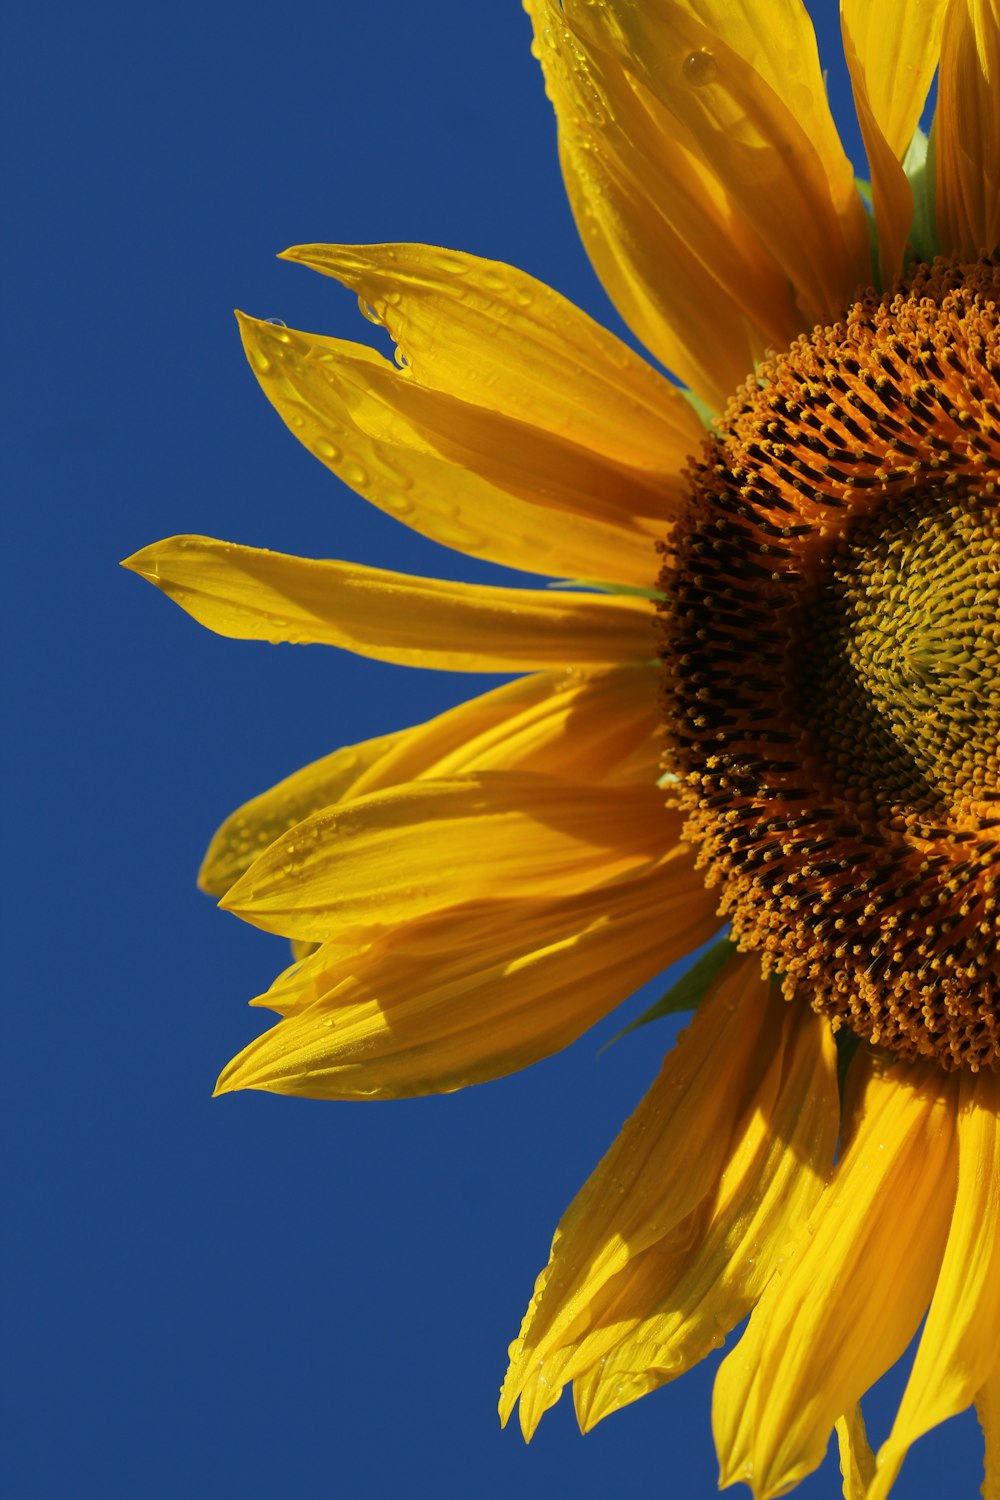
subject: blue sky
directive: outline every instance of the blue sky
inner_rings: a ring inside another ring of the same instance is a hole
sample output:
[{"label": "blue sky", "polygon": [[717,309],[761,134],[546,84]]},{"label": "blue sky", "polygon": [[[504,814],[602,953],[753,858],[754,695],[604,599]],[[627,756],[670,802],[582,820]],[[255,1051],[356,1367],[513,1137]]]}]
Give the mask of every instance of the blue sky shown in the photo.
[{"label": "blue sky", "polygon": [[[707,1367],[579,1437],[567,1401],[546,1419],[530,1449],[497,1426],[494,1402],[506,1355],[559,1214],[654,1076],[671,1028],[648,1028],[597,1055],[638,1001],[561,1056],[521,1076],[446,1098],[361,1107],[245,1094],[210,1100],[216,1072],[265,1022],[244,1005],[286,961],[284,945],[224,915],[194,887],[194,872],[212,829],[235,804],[327,750],[428,716],[487,684],[396,669],[321,649],[230,643],[202,630],[116,562],[156,538],[188,530],[311,556],[335,556],[444,577],[501,579],[372,512],[296,444],[266,403],[242,358],[232,308],[363,341],[371,334],[347,292],[273,256],[291,242],[425,240],[517,263],[618,327],[581,249],[560,188],[552,119],[516,0],[253,5],[204,0],[149,6],[98,4],[20,7],[10,26],[6,139],[13,143],[14,263],[7,280],[8,560],[4,591],[13,711],[4,745],[9,788],[7,1159],[5,1493],[16,1500],[62,1497],[436,1497],[602,1497],[642,1492],[699,1500],[715,1492]],[[920,1444],[895,1492],[900,1498],[978,1493],[979,1431],[969,1415]],[[849,119],[831,4],[817,8],[835,108]],[[808,1500],[840,1493],[835,1455],[800,1492]],[[872,1403],[874,1437],[884,1436],[899,1380]]]}]

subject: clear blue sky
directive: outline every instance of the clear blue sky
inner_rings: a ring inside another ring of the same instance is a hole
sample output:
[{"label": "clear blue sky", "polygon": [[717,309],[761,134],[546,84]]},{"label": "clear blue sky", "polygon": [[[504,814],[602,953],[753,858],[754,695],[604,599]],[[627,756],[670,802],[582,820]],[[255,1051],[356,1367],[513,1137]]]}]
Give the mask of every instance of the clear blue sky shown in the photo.
[{"label": "clear blue sky", "polygon": [[[7,648],[15,648],[8,758],[7,1127],[4,1494],[15,1500],[200,1496],[264,1500],[408,1496],[594,1500],[639,1493],[696,1499],[715,1493],[707,1367],[578,1437],[568,1400],[545,1419],[531,1448],[497,1426],[494,1404],[506,1354],[559,1214],[653,1077],[671,1029],[647,1029],[596,1055],[637,1002],[558,1059],[495,1085],[416,1103],[340,1106],[249,1094],[210,1100],[217,1070],[265,1021],[244,1005],[286,961],[284,945],[218,912],[193,882],[205,841],[236,803],[330,748],[426,717],[482,686],[478,679],[433,677],[311,648],[273,648],[213,638],[116,562],[150,540],[186,530],[312,556],[339,556],[442,577],[499,578],[370,511],[292,440],[260,393],[242,358],[232,307],[355,339],[369,336],[348,293],[273,256],[290,242],[414,239],[458,247],[522,265],[617,327],[577,241],[557,172],[553,125],[517,0],[124,4],[20,5],[8,26],[6,139],[13,147],[15,263],[6,276]],[[979,1429],[969,1415],[913,1453],[896,1492],[902,1500],[978,1493]],[[819,14],[835,104],[846,119],[844,78],[828,3]],[[839,1494],[835,1455],[800,1492],[808,1500]],[[897,1378],[871,1409],[875,1439],[884,1435]]]}]

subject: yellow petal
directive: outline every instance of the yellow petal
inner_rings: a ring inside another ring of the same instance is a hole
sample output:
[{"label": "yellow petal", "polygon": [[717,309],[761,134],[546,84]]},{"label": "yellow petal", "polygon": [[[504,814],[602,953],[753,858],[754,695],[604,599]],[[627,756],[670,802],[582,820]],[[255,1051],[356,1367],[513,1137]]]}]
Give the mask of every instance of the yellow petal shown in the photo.
[{"label": "yellow petal", "polygon": [[982,1500],[1000,1500],[1000,1361],[998,1361],[976,1397],[976,1408],[985,1438],[985,1476],[982,1488]]},{"label": "yellow petal", "polygon": [[281,834],[312,813],[347,796],[360,775],[372,764],[382,758],[398,738],[407,730],[344,747],[305,767],[239,807],[217,831],[204,858],[198,877],[199,887],[209,894],[222,896],[258,855]]},{"label": "yellow petal", "polygon": [[589,10],[581,0],[572,0],[572,9],[582,13],[623,59],[634,58],[633,71],[652,90],[658,90],[668,110],[687,128],[706,164],[732,195],[732,206],[792,284],[800,311],[809,325],[839,315],[858,285],[871,279],[864,211],[830,111],[811,20],[801,0],[676,0],[650,6],[643,0],[626,0]]},{"label": "yellow petal", "polygon": [[522,1429],[529,1438],[544,1410],[555,1401],[569,1378],[576,1346],[587,1336],[606,1290],[636,1257],[648,1250],[669,1257],[677,1234],[687,1235],[686,1222],[718,1182],[734,1125],[743,1107],[757,1049],[770,1017],[768,986],[760,979],[758,962],[738,956],[731,961],[666,1060],[659,1077],[610,1150],[570,1206],[556,1230],[548,1266],[539,1279],[517,1341],[510,1348],[511,1361],[501,1397],[500,1414],[505,1423],[520,1396]]},{"label": "yellow petal", "polygon": [[564,780],[651,786],[659,776],[662,759],[662,723],[658,703],[656,667],[641,665],[615,668],[546,673],[524,678],[453,710],[410,733],[360,776],[351,795],[360,795],[414,778],[443,778],[478,770],[518,770],[561,776]]},{"label": "yellow petal", "polygon": [[281,1015],[291,1015],[308,1007],[316,998],[315,982],[319,976],[331,973],[340,965],[363,961],[364,955],[374,946],[372,936],[361,933],[354,940],[343,942],[333,939],[317,943],[293,939],[291,945],[295,962],[278,974],[265,993],[250,999],[249,1004],[254,1007],[270,1009]]},{"label": "yellow petal", "polygon": [[583,891],[653,860],[678,841],[679,819],[662,806],[662,794],[655,786],[614,788],[566,782],[557,777],[498,771],[467,775],[450,781],[417,781],[360,797],[307,818],[270,846],[228,893],[221,904],[253,924],[289,937],[346,942],[449,905],[493,897],[555,898]]},{"label": "yellow petal", "polygon": [[789,1006],[775,989],[768,999],[766,1060],[730,1142],[715,1191],[677,1247],[656,1244],[634,1258],[590,1305],[590,1324],[561,1378],[576,1377],[574,1396],[580,1426],[586,1431],[605,1416],[684,1372],[714,1349],[758,1300],[790,1238],[799,1230],[820,1195],[831,1168],[840,1123],[835,1048],[828,1025],[803,1005]]},{"label": "yellow petal", "polygon": [[935,126],[936,142],[936,212],[942,251],[976,257],[981,251],[992,252],[1000,240],[1000,0],[950,0],[943,33]]},{"label": "yellow petal", "polygon": [[425,387],[498,412],[600,454],[624,467],[660,475],[666,486],[675,485],[690,453],[700,449],[705,431],[682,394],[614,336],[554,290],[513,267],[465,253],[417,244],[366,245],[306,245],[287,250],[282,258],[305,264],[353,289],[395,340],[412,379]]},{"label": "yellow petal", "polygon": [[845,53],[851,75],[855,102],[870,167],[883,284],[889,284],[902,273],[904,252],[909,238],[913,212],[913,196],[901,164],[919,122],[938,61],[947,0],[848,0],[842,0],[841,15]]},{"label": "yellow petal", "polygon": [[[428,388],[369,348],[276,326],[238,315],[245,349],[262,389],[295,436],[330,469],[365,498],[436,542],[512,567],[560,577],[593,577],[651,587],[658,569],[652,539],[663,534],[667,518],[680,507],[683,492],[680,476],[629,468],[603,456],[582,438],[572,441],[522,419]],[[576,372],[568,366],[562,376],[568,397]],[[688,452],[701,444],[693,435]]]},{"label": "yellow petal", "polygon": [[653,352],[718,410],[770,342],[787,343],[800,329],[789,285],[775,270],[753,234],[734,229],[730,193],[701,158],[659,98],[629,72],[632,61],[587,35],[575,11],[561,9],[553,0],[527,4],[535,29],[535,48],[558,120],[560,156],[570,200],[587,251],[618,310]]},{"label": "yellow petal", "polygon": [[[749,372],[767,342],[786,344],[804,327],[840,312],[856,286],[870,277],[864,214],[826,102],[812,28],[802,5],[785,0],[735,7],[727,0],[706,0],[696,8],[680,0],[651,6],[632,0],[589,6],[582,0],[525,0],[534,24],[537,50],[560,126],[560,151],[570,197],[588,251],[618,308],[658,356],[716,406]],[[714,316],[716,332],[706,340],[702,321]]]},{"label": "yellow petal", "polygon": [[252,1088],[331,1099],[388,1098],[447,1091],[507,1074],[565,1047],[633,990],[717,931],[714,900],[704,891],[687,853],[678,851],[655,867],[602,889],[560,901],[485,901],[421,917],[376,940],[364,953],[314,971],[294,1013],[248,1047],[222,1074],[218,1089]]},{"label": "yellow petal", "polygon": [[868,1487],[875,1473],[875,1460],[868,1442],[860,1404],[856,1402],[848,1413],[836,1420],[835,1427],[839,1446],[844,1500],[867,1500]]},{"label": "yellow petal", "polygon": [[472,770],[513,769],[563,775],[566,779],[620,783],[656,780],[660,733],[655,668],[629,667],[600,671],[539,673],[516,680],[457,706],[425,723],[334,751],[242,805],[226,820],[213,839],[198,878],[203,891],[222,895],[270,843],[309,815],[344,799],[419,778],[442,778]]},{"label": "yellow petal", "polygon": [[599,665],[654,657],[652,607],[636,598],[471,585],[421,578],[338,561],[314,561],[195,536],[180,536],[156,543],[135,554],[123,564],[151,581],[203,625],[230,638],[334,645],[386,662],[444,670],[515,672],[556,665]]},{"label": "yellow petal", "polygon": [[860,1053],[857,1065],[870,1069],[854,1134],[800,1240],[789,1250],[783,1270],[770,1281],[738,1346],[721,1365],[716,1382],[712,1416],[723,1486],[742,1480],[750,1485],[757,1500],[769,1500],[797,1483],[821,1463],[834,1423],[905,1350],[926,1309],[939,1269],[954,1196],[954,1119],[957,1084],[927,1067],[880,1067]]},{"label": "yellow petal", "polygon": [[890,1436],[878,1452],[878,1473],[870,1492],[871,1500],[885,1500],[911,1443],[935,1426],[970,1406],[988,1379],[1000,1348],[1000,1077],[990,1071],[961,1075],[958,1118],[958,1186],[951,1226],[937,1285],[912,1369]]}]

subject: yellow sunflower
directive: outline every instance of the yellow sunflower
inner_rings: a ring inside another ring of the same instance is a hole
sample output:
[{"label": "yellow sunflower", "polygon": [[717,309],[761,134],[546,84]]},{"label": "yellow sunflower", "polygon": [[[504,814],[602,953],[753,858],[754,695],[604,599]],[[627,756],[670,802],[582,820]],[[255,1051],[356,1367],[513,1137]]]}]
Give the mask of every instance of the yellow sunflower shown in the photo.
[{"label": "yellow sunflower", "polygon": [[[332,753],[240,808],[214,838],[200,880],[231,912],[294,941],[296,961],[259,1000],[282,1018],[223,1071],[218,1090],[251,1088],[341,1100],[447,1091],[525,1066],[567,1045],[645,980],[714,939],[675,1005],[700,1003],[649,1093],[562,1219],[511,1356],[500,1409],[530,1432],[569,1384],[582,1428],[679,1375],[751,1318],[717,1374],[713,1416],[723,1484],[746,1480],[759,1500],[786,1492],[818,1465],[836,1428],[848,1497],[884,1497],[913,1441],[975,1402],[986,1437],[986,1496],[1000,1497],[1000,975],[996,881],[1000,862],[1000,337],[1000,2],[982,0],[843,0],[843,37],[872,183],[858,184],[829,113],[813,30],[798,0],[528,0],[571,202],[590,257],[618,309],[675,385],[548,287],[505,265],[423,245],[300,246],[285,255],[351,287],[398,345],[398,367],[365,346],[240,318],[249,360],[267,396],[298,439],[359,494],[436,541],[499,564],[576,582],[572,590],[473,587],[182,536],[145,549],[128,562],[208,627],[235,638],[324,642],[397,664],[527,674],[428,722]],[[871,1455],[858,1399],[905,1350],[927,1316],[889,1440]],[[936,70],[939,96],[929,147],[917,125]]]}]

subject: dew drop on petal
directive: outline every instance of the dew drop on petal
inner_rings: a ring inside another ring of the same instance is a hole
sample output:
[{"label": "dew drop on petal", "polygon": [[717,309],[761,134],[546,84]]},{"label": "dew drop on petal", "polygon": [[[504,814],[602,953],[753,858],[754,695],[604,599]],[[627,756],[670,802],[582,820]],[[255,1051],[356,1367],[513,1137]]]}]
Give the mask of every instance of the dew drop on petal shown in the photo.
[{"label": "dew drop on petal", "polygon": [[378,311],[363,295],[359,295],[358,300],[359,309],[362,314],[368,321],[377,326],[383,326],[383,320]]},{"label": "dew drop on petal", "polygon": [[682,72],[685,79],[691,86],[698,88],[708,85],[715,79],[718,69],[717,63],[713,54],[706,49],[699,49],[686,57],[682,65]]},{"label": "dew drop on petal", "polygon": [[352,460],[348,460],[340,472],[340,477],[349,485],[353,487],[366,486],[369,481],[369,475],[359,462]]}]

